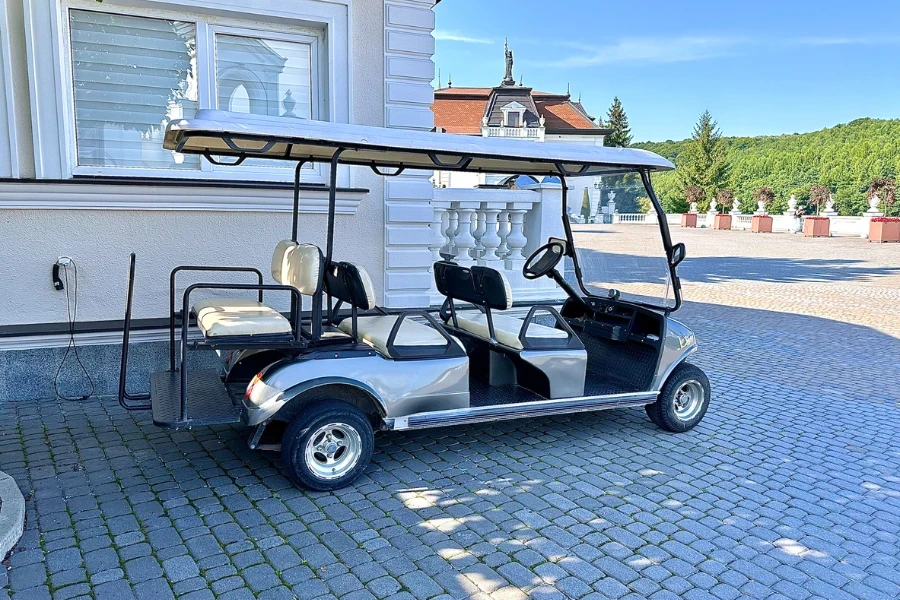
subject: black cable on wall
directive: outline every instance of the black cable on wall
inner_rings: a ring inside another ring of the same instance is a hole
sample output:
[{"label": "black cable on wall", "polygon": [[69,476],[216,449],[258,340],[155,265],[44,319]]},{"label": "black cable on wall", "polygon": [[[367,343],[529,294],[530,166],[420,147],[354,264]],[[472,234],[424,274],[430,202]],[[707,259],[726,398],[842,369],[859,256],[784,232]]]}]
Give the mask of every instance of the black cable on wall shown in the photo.
[{"label": "black cable on wall", "polygon": [[[75,338],[75,325],[77,317],[78,295],[78,274],[77,265],[74,260],[69,257],[62,257],[59,264],[63,267],[66,298],[66,307],[69,339],[65,351],[54,378],[54,389],[56,396],[60,399],[68,401],[83,401],[92,397],[95,391],[94,382],[80,358]],[[87,380],[90,390],[86,395],[78,396],[66,396],[59,391],[59,378],[63,368],[69,356],[71,352]],[[69,268],[70,264],[73,272],[72,286],[69,285]],[[68,262],[63,262],[63,259],[68,259]]]}]

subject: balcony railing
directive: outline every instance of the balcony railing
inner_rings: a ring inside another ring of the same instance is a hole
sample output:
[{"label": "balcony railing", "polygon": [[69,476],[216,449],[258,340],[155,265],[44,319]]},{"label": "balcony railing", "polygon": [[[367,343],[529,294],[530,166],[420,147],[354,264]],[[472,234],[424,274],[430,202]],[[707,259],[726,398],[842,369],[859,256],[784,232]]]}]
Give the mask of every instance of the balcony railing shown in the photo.
[{"label": "balcony railing", "polygon": [[544,127],[482,127],[482,135],[485,137],[499,137],[516,138],[531,139],[537,141],[542,141],[544,137]]}]

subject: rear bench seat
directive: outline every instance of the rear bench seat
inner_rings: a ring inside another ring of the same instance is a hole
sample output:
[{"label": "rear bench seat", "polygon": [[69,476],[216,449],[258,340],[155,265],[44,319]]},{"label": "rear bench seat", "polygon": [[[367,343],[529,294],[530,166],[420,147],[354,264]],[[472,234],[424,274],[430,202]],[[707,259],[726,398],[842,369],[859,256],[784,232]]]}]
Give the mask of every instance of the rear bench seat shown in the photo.
[{"label": "rear bench seat", "polygon": [[[292,326],[289,320],[276,310],[258,301],[241,298],[207,298],[196,301],[192,307],[199,328],[206,338],[259,336],[289,340],[293,338]],[[324,262],[321,250],[313,244],[299,244],[290,240],[283,240],[277,244],[272,258],[271,269],[272,276],[277,284],[294,286],[303,295],[312,296],[317,293],[320,271]]]}]

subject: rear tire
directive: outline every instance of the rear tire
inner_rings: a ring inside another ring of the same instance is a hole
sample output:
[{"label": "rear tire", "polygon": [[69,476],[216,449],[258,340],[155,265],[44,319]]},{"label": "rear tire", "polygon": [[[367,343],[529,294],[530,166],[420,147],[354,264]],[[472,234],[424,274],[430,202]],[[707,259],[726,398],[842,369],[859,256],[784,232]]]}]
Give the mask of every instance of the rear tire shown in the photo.
[{"label": "rear tire", "polygon": [[688,363],[681,363],[672,372],[664,385],[656,402],[644,407],[651,421],[659,427],[670,432],[685,432],[696,426],[705,415],[709,405],[711,394],[710,386],[707,376],[700,368]]},{"label": "rear tire", "polygon": [[332,491],[349,485],[363,473],[371,458],[374,446],[374,434],[372,426],[367,417],[356,407],[341,401],[325,401],[302,409],[286,428],[282,443],[282,458],[292,481],[302,487],[315,491]]}]

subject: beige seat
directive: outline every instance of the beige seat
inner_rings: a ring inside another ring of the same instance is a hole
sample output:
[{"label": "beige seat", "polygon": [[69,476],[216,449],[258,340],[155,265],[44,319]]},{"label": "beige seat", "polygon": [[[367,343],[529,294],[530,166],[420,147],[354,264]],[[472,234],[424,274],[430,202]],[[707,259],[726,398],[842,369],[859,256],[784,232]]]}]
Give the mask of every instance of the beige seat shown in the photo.
[{"label": "beige seat", "polygon": [[[459,329],[486,340],[491,340],[486,312],[491,314],[496,342],[514,350],[523,350],[526,346],[519,337],[525,320],[502,312],[510,309],[513,304],[512,291],[506,276],[500,271],[485,266],[464,267],[454,263],[443,261],[434,264],[435,280],[438,290],[448,298],[447,307],[451,308],[450,312],[441,311],[447,324],[452,326],[454,313]],[[567,347],[571,332],[530,322],[526,332],[526,340],[544,348]],[[483,308],[484,312],[476,311],[458,312],[452,303],[454,299],[470,303]]]},{"label": "beige seat", "polygon": [[[519,338],[519,334],[524,323],[523,319],[494,311],[492,317],[496,338],[499,343],[517,349],[524,349],[523,345]],[[490,337],[486,314],[478,312],[457,313],[457,320],[459,328],[486,339],[490,339]],[[563,341],[567,340],[568,335],[565,331],[531,322],[527,330],[527,338],[532,339],[557,339]]]},{"label": "beige seat", "polygon": [[[393,358],[388,350],[387,343],[391,332],[399,316],[391,315],[379,315],[377,316],[363,316],[358,318],[357,330],[359,339],[370,345],[386,357]],[[444,348],[447,343],[444,337],[432,327],[406,318],[401,324],[394,342],[394,346],[413,347],[439,346]],[[352,334],[352,322],[350,318],[342,320],[338,327],[347,334]]]},{"label": "beige seat", "polygon": [[[292,336],[292,324],[276,310],[260,302],[244,298],[207,298],[196,301],[192,308],[197,318],[197,324],[205,337],[244,336]],[[294,286],[303,295],[312,296],[317,292],[322,261],[321,252],[317,246],[310,244],[299,244],[290,240],[283,240],[277,244],[272,259],[271,274],[277,284]]]},{"label": "beige seat", "polygon": [[292,334],[291,322],[277,311],[255,300],[234,298],[226,299],[209,298],[195,302],[193,308],[199,328],[205,337],[245,336]]},{"label": "beige seat", "polygon": [[[332,265],[326,275],[329,294],[359,309],[366,310],[375,309],[375,291],[368,273],[360,266],[344,262]],[[357,338],[370,345],[385,357],[394,358],[388,348],[388,341],[392,330],[400,316],[396,315],[375,315],[357,317]],[[394,341],[394,347],[428,347],[447,348],[447,340],[443,335],[431,326],[404,317]],[[339,324],[339,329],[349,335],[353,334],[353,320],[351,316],[342,320]]]}]

